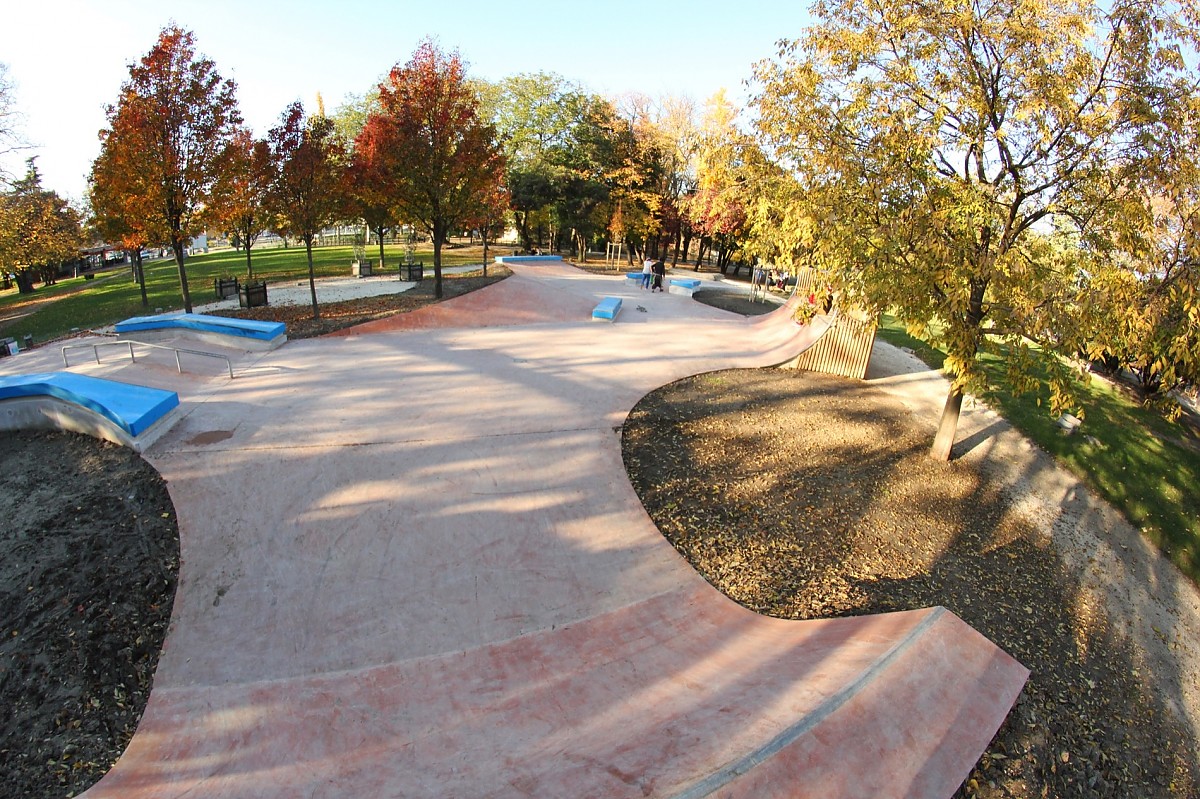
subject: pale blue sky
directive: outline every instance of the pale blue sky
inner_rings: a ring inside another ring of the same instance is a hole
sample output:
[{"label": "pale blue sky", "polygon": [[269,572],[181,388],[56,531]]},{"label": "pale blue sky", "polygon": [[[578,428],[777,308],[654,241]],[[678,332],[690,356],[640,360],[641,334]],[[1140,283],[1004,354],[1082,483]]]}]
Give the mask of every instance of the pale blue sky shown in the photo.
[{"label": "pale blue sky", "polygon": [[[605,2],[479,1],[291,0],[6,0],[0,19],[0,61],[8,64],[26,139],[35,145],[45,186],[73,198],[82,197],[91,161],[98,151],[97,131],[105,125],[104,107],[114,101],[131,64],[151,48],[160,30],[171,21],[195,32],[199,51],[213,59],[222,75],[236,79],[240,105],[248,124],[262,136],[290,101],[299,99],[311,108],[319,91],[331,112],[347,94],[367,92],[394,63],[407,61],[421,37],[433,35],[444,50],[458,49],[469,64],[471,76],[493,80],[512,74],[542,71],[558,73],[600,94],[688,95],[700,103],[723,87],[740,103],[754,62],[775,55],[777,39],[798,37],[806,22],[805,3],[785,0],[609,0]],[[25,153],[7,167],[19,172]]]}]

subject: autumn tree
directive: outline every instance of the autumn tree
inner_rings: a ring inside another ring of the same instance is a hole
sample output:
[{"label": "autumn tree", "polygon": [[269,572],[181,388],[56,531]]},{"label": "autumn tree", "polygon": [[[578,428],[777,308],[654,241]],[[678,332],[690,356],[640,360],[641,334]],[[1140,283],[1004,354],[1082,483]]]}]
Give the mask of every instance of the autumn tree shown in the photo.
[{"label": "autumn tree", "polygon": [[192,306],[185,264],[187,242],[203,230],[205,209],[210,205],[223,154],[240,120],[233,81],[222,79],[211,60],[196,54],[194,34],[174,26],[163,29],[155,46],[136,64],[130,66],[130,79],[123,84],[116,104],[108,108],[108,129],[102,133],[108,158],[122,163],[116,172],[145,176],[138,184],[110,187],[115,192],[145,192],[136,204],[152,213],[155,226],[161,226],[174,253],[185,311],[191,313]]},{"label": "autumn tree", "polygon": [[102,135],[102,148],[100,154],[93,163],[88,186],[89,200],[92,211],[90,226],[92,233],[104,242],[120,245],[130,258],[139,288],[143,307],[149,307],[142,256],[143,249],[150,244],[161,244],[169,239],[166,229],[156,222],[159,218],[147,204],[152,195],[145,183],[147,176],[137,171],[125,172],[131,162],[116,157],[116,152],[106,146]]},{"label": "autumn tree", "polygon": [[340,193],[344,163],[344,148],[338,138],[331,120],[323,115],[307,117],[301,102],[294,102],[284,112],[279,126],[272,128],[268,137],[271,156],[275,166],[275,179],[270,194],[270,204],[277,214],[284,228],[290,235],[303,241],[306,248],[313,318],[318,319],[320,315],[315,286],[315,275],[312,253],[313,242],[322,229],[335,220],[345,201]]},{"label": "autumn tree", "polygon": [[749,207],[752,201],[751,188],[754,184],[748,173],[754,162],[763,160],[753,139],[736,126],[738,111],[721,90],[706,103],[696,150],[696,174],[695,189],[682,203],[684,216],[701,239],[695,266],[698,270],[704,258],[706,247],[716,247],[718,269],[724,274],[749,232]]},{"label": "autumn tree", "polygon": [[506,213],[509,207],[510,198],[502,186],[494,186],[491,190],[477,196],[474,204],[468,208],[463,217],[464,224],[470,228],[479,232],[482,240],[483,248],[483,274],[487,276],[489,243],[503,234],[505,227]]},{"label": "autumn tree", "polygon": [[379,269],[385,269],[384,235],[398,223],[396,202],[386,143],[386,124],[383,117],[376,115],[366,119],[353,141],[349,162],[344,174],[343,194],[347,202],[346,215],[359,217],[376,236],[379,250]]},{"label": "autumn tree", "polygon": [[239,128],[229,141],[223,153],[218,178],[214,186],[212,212],[213,221],[225,231],[232,233],[239,245],[245,248],[247,279],[254,280],[251,249],[258,237],[271,223],[268,199],[274,180],[274,171],[269,142],[262,139],[255,139],[247,129]]},{"label": "autumn tree", "polygon": [[0,268],[15,274],[20,294],[32,292],[34,280],[40,277],[47,286],[54,282],[59,265],[77,257],[82,243],[82,234],[79,213],[55,192],[43,188],[35,157],[27,160],[27,171],[24,177],[14,182],[10,191],[0,196]]},{"label": "autumn tree", "polygon": [[1118,187],[1123,200],[1120,218],[1105,220],[1110,231],[1105,247],[1096,247],[1084,270],[1080,289],[1088,295],[1084,306],[1089,312],[1081,325],[1088,333],[1087,357],[1117,369],[1128,368],[1137,379],[1145,402],[1161,408],[1175,418],[1182,410],[1172,391],[1200,381],[1200,97],[1178,108],[1184,117],[1177,126],[1183,137],[1160,133],[1154,136],[1183,146],[1155,148],[1153,157]]},{"label": "autumn tree", "polygon": [[374,116],[379,146],[388,165],[388,181],[400,218],[423,227],[432,238],[436,297],[442,297],[441,251],[449,236],[485,195],[501,183],[504,166],[494,127],[479,116],[479,98],[465,77],[465,65],[457,52],[445,54],[429,39],[422,42],[408,63],[394,67],[380,87],[380,113]]},{"label": "autumn tree", "polygon": [[1037,365],[1050,375],[1052,409],[1061,410],[1070,403],[1072,372],[1058,355],[1079,350],[1077,258],[1053,259],[1045,238],[1053,227],[1075,238],[1083,248],[1099,246],[1106,234],[1097,221],[1122,217],[1120,188],[1155,147],[1171,147],[1173,107],[1192,94],[1193,80],[1180,52],[1195,51],[1197,11],[1190,1],[1160,4],[1061,2],[920,2],[835,0],[814,7],[815,25],[799,40],[781,43],[778,58],[756,68],[761,89],[756,101],[760,130],[776,158],[795,175],[809,235],[806,243],[832,283],[873,310],[893,308],[915,333],[924,334],[945,349],[952,382],[931,454],[949,458],[965,391],[987,387],[978,356],[994,352],[1004,357],[1014,386],[1030,386]]}]

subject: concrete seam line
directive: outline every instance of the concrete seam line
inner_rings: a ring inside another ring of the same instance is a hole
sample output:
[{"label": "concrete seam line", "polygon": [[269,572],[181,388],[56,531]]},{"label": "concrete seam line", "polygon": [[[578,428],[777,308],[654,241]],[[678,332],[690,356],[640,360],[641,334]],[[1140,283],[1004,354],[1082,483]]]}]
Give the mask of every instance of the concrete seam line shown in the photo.
[{"label": "concrete seam line", "polygon": [[811,730],[847,702],[865,686],[873,680],[939,620],[947,611],[941,606],[935,608],[903,638],[852,682],[822,702],[811,712],[760,747],[719,769],[698,783],[676,795],[671,799],[701,799],[710,795],[773,756]]}]

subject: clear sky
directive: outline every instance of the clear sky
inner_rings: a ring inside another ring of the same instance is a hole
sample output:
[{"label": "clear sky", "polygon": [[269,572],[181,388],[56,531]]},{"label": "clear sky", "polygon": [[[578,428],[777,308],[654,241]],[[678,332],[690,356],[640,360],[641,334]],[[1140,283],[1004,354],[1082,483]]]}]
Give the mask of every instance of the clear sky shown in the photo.
[{"label": "clear sky", "polygon": [[38,147],[5,161],[6,168],[19,174],[25,157],[36,153],[44,186],[76,200],[83,196],[91,163],[98,151],[97,132],[105,125],[104,106],[114,102],[130,65],[148,52],[163,27],[173,22],[195,33],[199,52],[215,60],[219,73],[236,81],[242,115],[258,135],[265,135],[289,102],[299,99],[312,108],[319,91],[331,113],[348,93],[364,94],[397,62],[407,62],[421,38],[432,35],[444,50],[457,49],[470,66],[470,76],[494,81],[509,75],[542,71],[557,73],[599,94],[689,95],[699,104],[723,87],[734,102],[744,102],[753,62],[774,56],[778,39],[798,37],[807,21],[804,0],[602,0],[598,2],[378,0],[3,0],[0,13],[0,61],[8,64],[24,139]]}]

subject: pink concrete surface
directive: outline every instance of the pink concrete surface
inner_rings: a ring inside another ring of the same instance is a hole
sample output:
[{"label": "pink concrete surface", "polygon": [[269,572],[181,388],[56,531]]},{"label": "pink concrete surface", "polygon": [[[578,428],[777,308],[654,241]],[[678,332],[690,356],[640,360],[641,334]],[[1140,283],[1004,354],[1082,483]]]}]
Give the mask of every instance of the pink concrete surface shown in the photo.
[{"label": "pink concrete surface", "polygon": [[[647,294],[614,277],[588,275],[570,267],[515,266],[512,279],[445,305],[418,329],[374,324],[335,338],[290,342],[275,352],[244,355],[235,377],[180,375],[153,361],[78,368],[180,391],[183,416],[146,454],[166,479],[179,515],[183,561],[172,623],[147,710],[127,752],[87,797],[572,797],[949,796],[965,777],[1024,685],[1025,669],[942,608],[814,623],[763,618],[725,599],[693,571],[655,529],[630,486],[621,462],[619,429],[630,408],[645,393],[674,379],[709,370],[780,363],[812,343],[819,332],[795,325],[786,310],[750,321],[671,294]],[[589,309],[604,295],[626,300],[616,324],[593,324]]]}]

